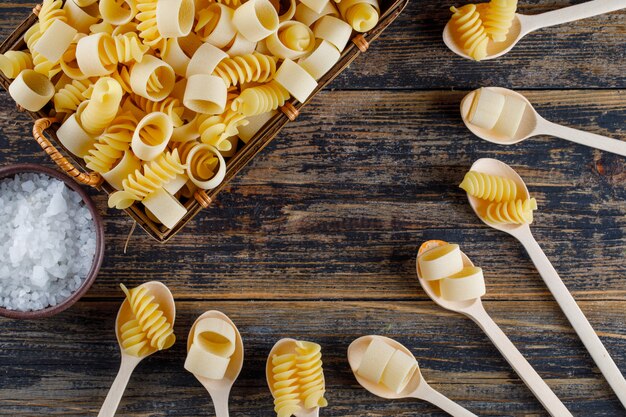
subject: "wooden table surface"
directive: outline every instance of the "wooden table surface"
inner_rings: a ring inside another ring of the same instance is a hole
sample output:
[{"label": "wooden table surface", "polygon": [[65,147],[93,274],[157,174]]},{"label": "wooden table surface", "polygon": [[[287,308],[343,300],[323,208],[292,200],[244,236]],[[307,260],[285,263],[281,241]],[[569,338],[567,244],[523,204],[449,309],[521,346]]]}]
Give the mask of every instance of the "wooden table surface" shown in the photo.
[{"label": "wooden table surface", "polygon": [[[435,0],[414,0],[377,42],[290,124],[222,193],[217,204],[202,213],[165,247],[155,243],[142,232],[135,232],[127,254],[122,251],[132,221],[122,213],[107,209],[104,195],[91,192],[106,222],[106,258],[99,277],[87,295],[71,309],[55,317],[37,321],[0,320],[0,416],[95,416],[118,369],[119,354],[114,332],[114,318],[123,296],[118,283],[134,286],[148,280],[161,280],[170,287],[177,301],[176,331],[180,340],[171,350],[154,355],[136,368],[120,407],[118,416],[213,416],[213,408],[205,391],[183,367],[186,335],[195,318],[205,310],[218,309],[229,315],[241,330],[247,352],[243,370],[231,394],[232,416],[273,416],[272,398],[265,383],[264,366],[269,349],[281,337],[294,337],[322,344],[329,405],[321,416],[444,416],[440,410],[420,401],[385,401],[359,388],[347,364],[346,351],[350,341],[365,334],[381,334],[400,340],[415,354],[430,385],[480,416],[546,416],[546,412],[478,327],[470,320],[437,307],[420,288],[415,275],[415,255],[420,243],[431,238],[459,242],[466,253],[485,270],[488,290],[484,300],[485,308],[576,417],[622,416],[626,414],[553,299],[522,247],[513,238],[484,226],[472,212],[458,183],[475,159],[492,156],[511,164],[524,178],[540,206],[532,231],[620,368],[626,374],[626,167],[624,158],[543,136],[517,146],[499,147],[474,138],[460,121],[458,102],[469,89],[493,85],[521,90],[547,119],[626,140],[626,11],[539,31],[521,42],[511,53],[496,61],[473,63],[451,55],[440,39],[448,14],[446,3]],[[52,166],[30,136],[31,119],[15,111],[11,99],[0,93],[0,165],[29,161]],[[4,38],[28,14],[34,3],[15,0],[0,3],[0,35]],[[522,0],[520,12],[533,14],[582,2],[578,0]]]}]

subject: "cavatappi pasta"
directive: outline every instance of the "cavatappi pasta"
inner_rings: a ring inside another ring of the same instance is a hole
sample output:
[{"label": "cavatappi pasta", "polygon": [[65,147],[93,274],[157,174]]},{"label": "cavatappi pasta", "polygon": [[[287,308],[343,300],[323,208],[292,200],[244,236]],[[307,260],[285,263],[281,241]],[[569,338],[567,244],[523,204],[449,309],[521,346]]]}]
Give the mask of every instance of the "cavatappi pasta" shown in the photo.
[{"label": "cavatappi pasta", "polygon": [[492,0],[488,3],[468,4],[458,8],[453,6],[450,9],[453,14],[450,20],[451,30],[458,45],[472,58],[478,62],[487,56],[487,48],[492,41],[496,43],[505,41],[515,18],[517,7],[517,0]]},{"label": "cavatappi pasta", "polygon": [[[171,210],[180,213],[197,188],[214,189],[224,180],[226,163],[266,124],[277,117],[286,102],[293,99],[304,103],[317,87],[317,81],[339,61],[342,52],[355,33],[368,31],[377,24],[380,13],[379,0],[348,0],[326,2],[291,0],[282,6],[275,0],[188,0],[172,1],[138,0],[44,0],[37,21],[24,34],[26,49],[0,54],[0,71],[6,77],[15,80],[10,91],[13,98],[33,111],[46,110],[61,123],[59,140],[74,155],[84,159],[88,168],[99,173],[117,191],[110,195],[110,206],[126,208],[135,203],[148,203],[151,221],[158,220],[166,229],[175,226],[172,216],[161,214]],[[35,92],[30,91],[33,83],[41,88]],[[188,154],[192,165],[185,165]]]},{"label": "cavatappi pasta", "polygon": [[304,409],[308,410],[318,407],[324,407],[329,405],[324,397],[325,391],[325,384],[321,356],[321,346],[315,343],[303,341],[296,341],[293,345],[293,352],[284,353],[280,355],[274,355],[271,359],[273,384],[271,388],[276,412],[278,417],[289,417]]}]

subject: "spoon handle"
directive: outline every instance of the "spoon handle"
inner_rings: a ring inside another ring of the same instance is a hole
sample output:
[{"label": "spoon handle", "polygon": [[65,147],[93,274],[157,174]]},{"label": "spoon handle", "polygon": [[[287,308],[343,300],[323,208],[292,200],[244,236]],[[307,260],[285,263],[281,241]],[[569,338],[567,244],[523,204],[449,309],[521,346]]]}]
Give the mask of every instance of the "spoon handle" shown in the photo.
[{"label": "spoon handle", "polygon": [[426,401],[438,407],[449,414],[454,417],[477,417],[475,414],[456,403],[434,389],[424,381],[422,380],[416,391],[411,396],[414,398]]},{"label": "spoon handle", "polygon": [[626,0],[594,0],[590,1],[532,16],[525,16],[529,24],[528,32],[542,28],[561,24],[583,19],[619,10],[626,7]]},{"label": "spoon handle", "polygon": [[99,412],[98,417],[113,417],[115,414],[126,387],[134,369],[141,359],[138,358],[122,356],[121,366],[115,379]]},{"label": "spoon handle", "polygon": [[515,346],[489,315],[481,304],[477,304],[467,315],[476,322],[490,339],[519,376],[538,399],[551,416],[558,417],[572,417],[572,415],[556,395]]},{"label": "spoon handle", "polygon": [[517,237],[524,246],[545,283],[593,359],[624,407],[626,407],[626,381],[620,371],[582,311],[541,248],[529,231]]},{"label": "spoon handle", "polygon": [[224,395],[210,395],[213,401],[215,412],[216,417],[229,417],[229,398],[228,394]]},{"label": "spoon handle", "polygon": [[550,135],[564,139],[576,143],[616,154],[626,157],[626,141],[623,141],[575,129],[548,121],[543,119],[537,133]]}]

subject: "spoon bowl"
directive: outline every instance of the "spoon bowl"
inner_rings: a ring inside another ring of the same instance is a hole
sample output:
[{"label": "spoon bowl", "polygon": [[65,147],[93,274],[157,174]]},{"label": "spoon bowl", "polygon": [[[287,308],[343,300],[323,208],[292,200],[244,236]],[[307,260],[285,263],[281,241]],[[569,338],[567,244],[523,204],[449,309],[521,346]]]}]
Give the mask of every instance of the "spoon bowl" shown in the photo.
[{"label": "spoon bowl", "polygon": [[[145,288],[149,291],[151,295],[155,297],[153,302],[159,304],[161,310],[171,325],[174,326],[176,311],[174,299],[172,294],[168,287],[162,283],[157,281],[151,281],[141,285],[137,288]],[[116,336],[122,355],[130,356],[123,351],[120,329],[123,324],[134,317],[128,298],[125,299],[118,311],[116,319],[115,330]],[[156,349],[151,349],[148,353],[139,359],[143,359],[151,355],[157,351]]]},{"label": "spoon bowl", "polygon": [[[392,339],[383,336],[373,335],[369,335],[358,338],[351,343],[348,349],[348,360],[353,373],[358,383],[369,392],[381,398],[392,399],[409,398],[418,388],[424,381],[416,359],[410,350],[400,343]],[[374,339],[380,339],[395,349],[400,350],[415,360],[417,367],[406,386],[400,393],[396,393],[381,384],[376,384],[358,375],[357,370],[368,347]]]},{"label": "spoon bowl", "polygon": [[[127,296],[119,309],[116,319],[115,328],[115,332],[121,355],[121,362],[119,371],[111,387],[99,412],[98,417],[114,417],[126,387],[133,372],[137,365],[145,358],[155,353],[157,349],[151,348],[143,356],[136,356],[126,353],[122,344],[120,328],[129,320],[135,319]],[[160,309],[172,327],[174,326],[176,311],[173,295],[167,286],[157,281],[151,281],[141,285],[137,288],[146,288],[154,298],[153,302],[159,304]]]},{"label": "spoon bowl", "polygon": [[460,107],[462,119],[467,128],[474,134],[482,139],[492,143],[504,145],[510,145],[518,143],[532,136],[534,136],[538,125],[538,121],[542,119],[530,102],[526,97],[519,93],[509,89],[498,87],[485,87],[488,89],[506,96],[514,96],[522,100],[527,104],[518,129],[513,137],[507,137],[490,130],[488,130],[473,124],[468,120],[472,104],[478,90],[474,90],[468,94],[462,99]]},{"label": "spoon bowl", "polygon": [[[281,355],[295,352],[297,341],[294,339],[288,338],[281,339],[274,345],[269,354],[266,363],[266,380],[271,393],[274,398],[274,388],[275,380],[273,374],[272,358],[277,355]],[[302,408],[298,411],[294,412],[294,417],[315,417],[319,416],[319,407],[315,407],[310,409],[305,409],[303,404],[301,404]],[[322,373],[322,377],[325,382],[325,377]]]},{"label": "spoon bowl", "polygon": [[207,318],[215,318],[223,320],[233,327],[235,331],[235,350],[231,358],[224,377],[222,380],[215,380],[193,374],[198,380],[209,392],[214,391],[222,391],[227,387],[229,391],[240,374],[243,365],[244,355],[244,350],[243,341],[239,331],[235,325],[229,317],[220,311],[211,310],[204,313],[196,319],[189,332],[187,343],[187,352],[191,348],[197,323],[201,320]]},{"label": "spoon bowl", "polygon": [[[507,164],[495,159],[487,158],[478,159],[472,166],[470,170],[503,177],[514,181],[517,186],[518,192],[517,199],[528,199],[530,196],[526,184],[516,171]],[[498,224],[487,221],[484,217],[489,202],[472,196],[468,195],[468,200],[473,210],[480,219],[487,225],[495,229],[514,235],[524,231],[530,232],[530,226],[527,224]]]},{"label": "spoon bowl", "polygon": [[[419,265],[416,258],[417,272],[418,278],[422,287],[429,297],[438,305],[448,310],[458,312],[465,312],[476,304],[481,304],[481,299],[479,298],[462,301],[451,301],[444,299],[441,295],[440,290],[439,281],[427,281],[423,280]],[[430,240],[421,245],[418,251],[417,258],[425,252],[436,247],[446,245],[449,243],[439,240]],[[473,267],[474,265],[470,259],[462,252],[461,253],[464,267]]]},{"label": "spoon bowl", "polygon": [[[525,16],[518,14],[516,14],[508,33],[505,41],[501,42],[489,42],[487,49],[487,56],[481,60],[489,60],[497,58],[509,52],[520,40],[524,36],[529,32],[524,27]],[[448,22],[445,27],[443,33],[443,40],[445,44],[451,51],[460,56],[467,59],[474,60],[471,56],[469,56],[457,42],[454,35],[450,22]]]}]

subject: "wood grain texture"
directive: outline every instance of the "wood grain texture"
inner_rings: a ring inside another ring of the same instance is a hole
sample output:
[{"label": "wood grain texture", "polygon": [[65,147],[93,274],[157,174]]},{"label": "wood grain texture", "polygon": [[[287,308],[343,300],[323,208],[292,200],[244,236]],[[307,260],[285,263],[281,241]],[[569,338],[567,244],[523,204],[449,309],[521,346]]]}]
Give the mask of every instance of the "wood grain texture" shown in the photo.
[{"label": "wood grain texture", "polygon": [[[187,332],[196,317],[208,309],[218,309],[229,315],[241,331],[246,351],[243,371],[232,392],[231,416],[272,416],[272,400],[264,379],[265,360],[273,344],[279,339],[288,336],[322,344],[329,407],[320,413],[325,416],[441,416],[445,414],[420,401],[387,401],[376,398],[357,385],[347,363],[346,350],[351,341],[365,334],[383,334],[401,341],[417,356],[425,379],[435,387],[480,416],[543,416],[547,414],[475,324],[458,314],[447,312],[428,302],[195,302],[177,301],[177,319],[175,327],[179,340],[171,350],[159,353],[139,365],[131,379],[117,416],[213,416],[211,403],[203,388],[183,367]],[[0,354],[3,361],[11,361],[11,366],[0,378],[2,383],[0,415],[29,415],[88,416],[96,413],[117,371],[119,355],[114,333],[114,314],[121,300],[119,296],[113,302],[82,302],[53,319],[25,323],[5,322],[3,328],[16,337],[2,339]],[[544,302],[512,303],[495,301],[486,303],[487,310],[574,414],[588,417],[621,415],[622,410],[568,325],[559,315],[556,307]],[[623,325],[625,301],[581,303],[614,357],[626,372],[626,337],[613,331]]]},{"label": "wood grain texture", "polygon": [[[480,416],[545,416],[545,412],[474,323],[458,315],[441,310],[420,290],[415,274],[415,253],[425,239],[457,241],[474,262],[485,269],[488,291],[485,300],[487,310],[576,416],[621,416],[624,412],[565,319],[518,241],[482,225],[468,206],[464,193],[456,187],[473,161],[484,156],[501,159],[517,169],[540,204],[533,232],[621,369],[626,373],[626,237],[626,170],[623,158],[548,137],[538,137],[512,147],[498,147],[475,138],[461,123],[458,106],[466,91],[486,84],[512,87],[522,91],[548,120],[626,140],[625,11],[549,29],[530,36],[503,59],[478,64],[457,58],[439,40],[448,14],[446,2],[418,0],[328,90],[320,94],[228,187],[213,207],[203,212],[166,246],[160,246],[137,230],[125,255],[122,249],[132,221],[122,213],[107,209],[105,196],[90,191],[106,220],[107,250],[101,275],[82,302],[56,318],[32,322],[0,320],[0,416],[84,416],[96,413],[117,370],[119,358],[112,325],[121,298],[120,281],[132,287],[153,278],[169,285],[177,300],[179,315],[176,326],[180,341],[172,350],[149,359],[137,369],[122,403],[119,416],[209,416],[214,414],[204,389],[183,368],[185,335],[196,316],[209,309],[223,310],[239,325],[248,350],[242,376],[233,389],[232,416],[273,416],[271,398],[264,381],[264,357],[280,337],[297,337],[322,343],[330,405],[322,416],[443,416],[441,412],[421,402],[379,400],[358,387],[347,366],[345,352],[352,339],[371,332],[397,338],[416,354],[428,382]],[[32,120],[16,112],[9,96],[0,93],[0,163],[34,162],[52,166],[30,135]],[[25,17],[34,4],[20,0],[0,3],[0,36],[4,37]],[[520,2],[521,12],[537,13],[581,2],[577,0],[529,0]]]}]

